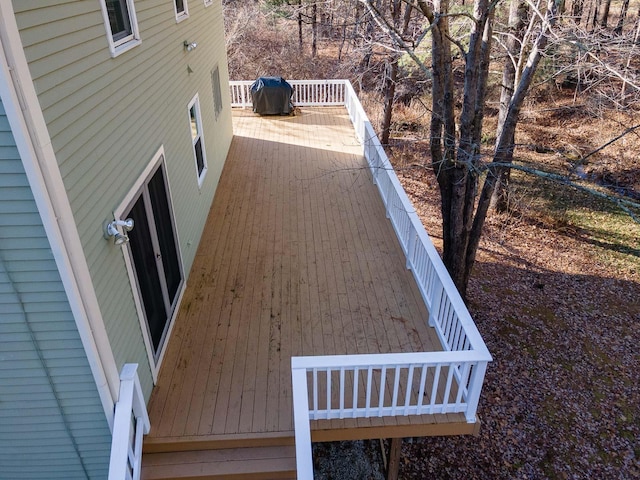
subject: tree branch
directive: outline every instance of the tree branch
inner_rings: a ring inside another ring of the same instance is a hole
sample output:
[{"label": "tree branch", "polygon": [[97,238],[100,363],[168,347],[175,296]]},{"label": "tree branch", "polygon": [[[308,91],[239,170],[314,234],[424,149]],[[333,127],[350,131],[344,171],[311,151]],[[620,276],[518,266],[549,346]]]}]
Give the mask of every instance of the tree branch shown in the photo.
[{"label": "tree branch", "polygon": [[485,170],[490,171],[495,168],[508,168],[513,169],[537,176],[584,192],[596,197],[604,199],[615,204],[636,222],[640,224],[640,216],[631,209],[636,209],[640,212],[640,203],[635,202],[613,196],[592,188],[573,181],[565,176],[556,173],[548,172],[525,166],[511,163],[495,162],[489,162],[478,169],[481,171]]},{"label": "tree branch", "polygon": [[[379,27],[399,46],[409,55],[416,64],[427,76],[431,76],[431,72],[417,56],[412,48],[403,40],[401,35],[396,30],[378,10],[373,4],[371,0],[359,0],[365,7]],[[433,24],[431,21],[427,31],[433,28]]]},{"label": "tree branch", "polygon": [[580,159],[581,164],[588,158],[598,152],[602,150],[628,134],[639,128],[640,128],[640,124],[628,128],[617,136],[596,149],[589,153],[585,156]]}]

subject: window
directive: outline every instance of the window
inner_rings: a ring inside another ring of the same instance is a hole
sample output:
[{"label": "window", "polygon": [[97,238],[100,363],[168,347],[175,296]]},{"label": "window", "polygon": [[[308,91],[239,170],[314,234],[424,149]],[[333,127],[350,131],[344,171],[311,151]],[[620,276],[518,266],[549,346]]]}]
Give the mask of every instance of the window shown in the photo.
[{"label": "window", "polygon": [[204,3],[205,7],[212,5],[213,1],[214,0],[204,0]]},{"label": "window", "polygon": [[206,157],[202,132],[202,124],[200,112],[199,98],[197,94],[189,104],[189,116],[191,136],[195,160],[198,179],[198,185],[201,186],[207,171],[207,166]]},{"label": "window", "polygon": [[181,21],[186,18],[188,17],[188,11],[187,0],[174,0],[174,4],[176,17],[176,21]]},{"label": "window", "polygon": [[140,43],[140,37],[138,29],[133,0],[102,0],[101,4],[106,27],[110,50],[113,57],[118,55]]},{"label": "window", "polygon": [[223,108],[221,88],[220,84],[220,80],[219,67],[216,65],[215,69],[211,72],[212,82],[213,98],[215,117],[217,121],[219,115]]}]

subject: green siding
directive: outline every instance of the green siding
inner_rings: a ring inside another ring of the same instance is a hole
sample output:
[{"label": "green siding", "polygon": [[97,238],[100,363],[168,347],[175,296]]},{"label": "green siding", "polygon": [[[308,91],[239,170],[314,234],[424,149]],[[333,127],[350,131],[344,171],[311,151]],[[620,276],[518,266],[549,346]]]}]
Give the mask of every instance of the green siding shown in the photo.
[{"label": "green siding", "polygon": [[101,479],[107,476],[111,437],[102,406],[50,247],[13,138],[3,107],[0,101],[0,236],[0,380],[0,479],[77,479],[92,478]]},{"label": "green siding", "polygon": [[[113,59],[110,55],[99,2],[61,2],[57,0],[28,1],[14,0],[14,9],[28,61],[78,228],[118,368],[127,362],[138,363],[142,386],[148,399],[152,386],[151,373],[121,248],[103,240],[102,221],[109,219],[160,146],[164,145],[166,162],[185,274],[189,273],[232,137],[227,67],[221,5],[219,1],[206,8],[202,0],[189,0],[189,18],[176,24],[173,2],[165,0],[136,0],[135,5],[142,44]],[[189,128],[187,106],[195,93],[199,93],[208,170],[203,186],[199,190]],[[224,108],[216,121],[214,112],[211,73],[216,65],[220,66]],[[182,45],[185,40],[199,44],[193,52],[186,52]]]}]

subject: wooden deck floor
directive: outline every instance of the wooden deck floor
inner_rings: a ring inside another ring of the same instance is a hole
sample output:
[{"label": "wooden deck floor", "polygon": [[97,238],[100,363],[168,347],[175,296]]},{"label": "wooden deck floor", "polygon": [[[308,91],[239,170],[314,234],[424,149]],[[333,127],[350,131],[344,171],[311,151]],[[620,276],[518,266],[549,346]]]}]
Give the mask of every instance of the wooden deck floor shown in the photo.
[{"label": "wooden deck floor", "polygon": [[[427,324],[428,314],[409,271],[405,269],[403,255],[374,186],[344,108],[302,109],[302,114],[294,117],[258,117],[248,111],[234,111],[234,138],[158,379],[149,406],[152,428],[146,443],[251,438],[257,436],[290,437],[293,431],[290,356],[440,350],[438,340]],[[461,414],[444,418],[444,422],[465,422]],[[434,417],[412,422],[434,423]],[[315,430],[327,430],[332,427],[318,424]],[[391,425],[395,420],[385,420],[381,425]]]}]

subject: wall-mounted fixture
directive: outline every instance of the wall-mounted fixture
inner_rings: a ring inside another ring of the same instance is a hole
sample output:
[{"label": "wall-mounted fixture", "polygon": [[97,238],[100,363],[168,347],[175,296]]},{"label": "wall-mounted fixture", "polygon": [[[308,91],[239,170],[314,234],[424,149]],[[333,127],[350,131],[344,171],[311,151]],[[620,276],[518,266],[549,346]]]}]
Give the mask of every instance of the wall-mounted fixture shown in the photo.
[{"label": "wall-mounted fixture", "polygon": [[[129,218],[125,220],[115,220],[110,222],[106,221],[103,226],[104,232],[104,236],[107,240],[113,236],[115,245],[122,245],[130,241],[126,233],[131,231],[134,227],[134,219]],[[117,227],[121,227],[124,233],[122,233]]]},{"label": "wall-mounted fixture", "polygon": [[197,43],[195,42],[190,42],[186,40],[183,43],[184,48],[189,52],[190,52],[196,48],[197,48]]}]

